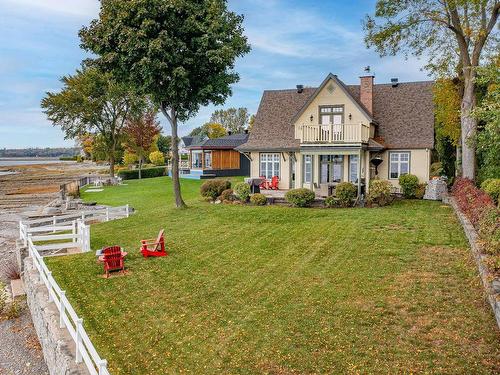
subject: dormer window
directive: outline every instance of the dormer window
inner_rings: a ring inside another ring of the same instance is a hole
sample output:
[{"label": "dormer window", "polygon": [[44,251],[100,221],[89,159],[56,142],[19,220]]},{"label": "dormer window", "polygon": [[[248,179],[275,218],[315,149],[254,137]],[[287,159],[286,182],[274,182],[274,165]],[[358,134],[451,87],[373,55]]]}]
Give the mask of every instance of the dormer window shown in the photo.
[{"label": "dormer window", "polygon": [[319,106],[319,118],[320,124],[324,125],[331,124],[342,124],[344,121],[344,105],[336,105],[334,106]]}]

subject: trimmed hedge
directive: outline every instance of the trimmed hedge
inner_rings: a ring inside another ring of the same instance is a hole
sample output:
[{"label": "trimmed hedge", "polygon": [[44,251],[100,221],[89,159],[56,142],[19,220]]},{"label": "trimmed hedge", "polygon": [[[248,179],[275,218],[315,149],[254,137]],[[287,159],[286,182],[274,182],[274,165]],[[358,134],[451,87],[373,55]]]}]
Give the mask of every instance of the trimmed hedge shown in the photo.
[{"label": "trimmed hedge", "polygon": [[349,182],[340,182],[335,188],[335,195],[338,200],[338,204],[343,207],[348,207],[352,205],[356,198],[357,194],[357,187],[353,184]]},{"label": "trimmed hedge", "polygon": [[202,196],[210,199],[215,200],[226,190],[231,188],[231,182],[227,180],[216,179],[212,180],[209,180],[203,183],[200,188],[200,192]]},{"label": "trimmed hedge", "polygon": [[[167,171],[166,167],[156,167],[154,168],[146,168],[141,170],[141,176],[144,180],[144,178],[152,178],[157,177],[166,176]],[[139,179],[139,169],[134,170],[120,170],[118,173],[118,177],[120,177],[124,180]]]},{"label": "trimmed hedge", "polygon": [[238,182],[234,187],[234,192],[238,199],[242,201],[243,202],[247,202],[250,196],[251,192],[250,185],[245,182]]},{"label": "trimmed hedge", "polygon": [[404,174],[399,177],[399,183],[401,187],[403,195],[406,198],[415,198],[419,184],[419,181],[417,176],[410,174]]},{"label": "trimmed hedge", "polygon": [[375,204],[379,206],[384,206],[391,203],[391,190],[392,186],[391,183],[385,180],[373,180],[370,182],[370,186],[369,193],[367,199],[369,204]]},{"label": "trimmed hedge", "polygon": [[224,202],[225,201],[233,201],[235,197],[232,189],[227,189],[223,191],[220,196],[219,199]]},{"label": "trimmed hedge", "polygon": [[251,204],[259,206],[263,206],[267,204],[267,198],[264,194],[258,193],[256,193],[250,196],[250,200]]},{"label": "trimmed hedge", "polygon": [[315,197],[315,193],[307,188],[299,188],[290,190],[285,193],[285,200],[290,203],[294,206],[299,207],[307,207],[311,205],[314,201]]}]

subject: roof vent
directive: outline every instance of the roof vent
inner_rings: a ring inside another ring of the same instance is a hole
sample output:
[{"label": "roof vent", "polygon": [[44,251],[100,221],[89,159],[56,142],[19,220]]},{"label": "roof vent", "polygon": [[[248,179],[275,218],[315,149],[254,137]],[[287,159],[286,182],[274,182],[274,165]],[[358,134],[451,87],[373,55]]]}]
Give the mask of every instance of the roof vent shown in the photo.
[{"label": "roof vent", "polygon": [[304,86],[302,85],[296,85],[297,91],[297,93],[302,93],[304,89]]},{"label": "roof vent", "polygon": [[244,132],[244,134],[249,134],[249,129],[245,129]]},{"label": "roof vent", "polygon": [[391,81],[392,87],[397,87],[398,85],[398,78],[391,78]]},{"label": "roof vent", "polygon": [[229,136],[232,135],[232,131],[227,131],[227,135]]}]

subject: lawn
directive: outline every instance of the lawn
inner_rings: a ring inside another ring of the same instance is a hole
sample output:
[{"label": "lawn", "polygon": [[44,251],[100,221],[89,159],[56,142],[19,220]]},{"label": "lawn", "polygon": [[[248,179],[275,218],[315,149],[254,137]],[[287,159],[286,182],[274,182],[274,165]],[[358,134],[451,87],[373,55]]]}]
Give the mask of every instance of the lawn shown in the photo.
[{"label": "lawn", "polygon": [[[118,244],[130,252],[127,258],[128,275],[105,280],[100,277],[102,270],[91,253],[47,259],[49,267],[75,307],[100,354],[107,359],[112,374],[160,374],[173,373],[216,374],[226,373],[257,374],[368,373],[495,373],[500,371],[500,336],[490,309],[484,299],[482,289],[462,231],[450,208],[437,202],[419,201],[401,201],[390,207],[369,209],[299,209],[275,206],[261,207],[208,204],[199,198],[199,181],[184,179],[182,188],[189,209],[174,210],[171,181],[166,177],[128,182],[127,186],[105,187],[103,192],[82,194],[85,199],[113,205],[130,204],[138,211],[127,219],[92,225],[92,249]],[[144,259],[139,252],[139,239],[155,237],[160,228],[165,228],[169,257]]]}]

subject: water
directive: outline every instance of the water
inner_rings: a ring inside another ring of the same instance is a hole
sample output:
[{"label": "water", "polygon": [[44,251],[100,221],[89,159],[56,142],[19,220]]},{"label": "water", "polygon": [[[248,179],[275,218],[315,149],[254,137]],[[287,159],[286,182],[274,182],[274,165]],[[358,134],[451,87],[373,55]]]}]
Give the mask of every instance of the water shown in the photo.
[{"label": "water", "polygon": [[73,162],[71,161],[62,161],[57,158],[38,158],[34,157],[32,158],[26,157],[28,158],[0,158],[0,167],[9,166],[29,165],[40,164],[49,164],[60,163]]}]

